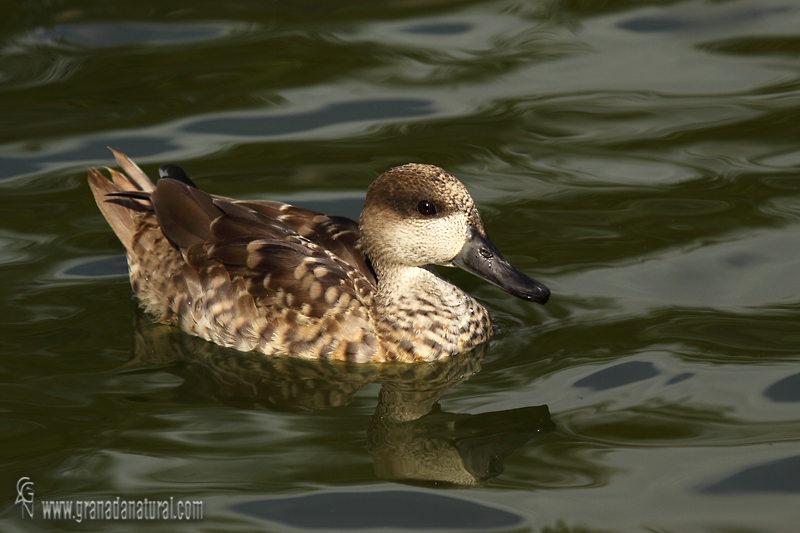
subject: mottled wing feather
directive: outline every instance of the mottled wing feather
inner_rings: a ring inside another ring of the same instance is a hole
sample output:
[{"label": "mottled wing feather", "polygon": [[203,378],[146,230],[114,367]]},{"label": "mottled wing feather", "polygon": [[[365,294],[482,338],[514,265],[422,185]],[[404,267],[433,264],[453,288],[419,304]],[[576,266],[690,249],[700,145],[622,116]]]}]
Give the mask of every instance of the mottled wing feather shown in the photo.
[{"label": "mottled wing feather", "polygon": [[[292,310],[307,318],[320,319],[336,305],[371,296],[374,280],[365,260],[358,244],[357,224],[349,219],[330,217],[277,202],[239,202],[211,195],[176,180],[161,179],[151,197],[159,224],[165,236],[180,249],[187,263],[198,269],[207,269],[216,264],[223,266],[231,278],[242,278],[257,307],[270,309],[272,313]],[[311,217],[302,224],[301,217]],[[337,232],[336,224],[342,224]]]},{"label": "mottled wing feather", "polygon": [[294,232],[353,266],[366,277],[370,283],[376,284],[376,280],[373,272],[367,261],[360,244],[360,236],[357,222],[345,217],[329,216],[305,209],[278,202],[266,201],[241,201],[236,203],[246,207],[271,219],[279,221]]},{"label": "mottled wing feather", "polygon": [[233,202],[226,201],[216,198],[215,205],[225,214],[212,222],[211,231],[215,240],[220,241],[245,236],[249,236],[282,240],[296,236],[295,232],[279,221],[265,217]]},{"label": "mottled wing feather", "polygon": [[273,241],[257,241],[248,246],[247,267],[248,273],[244,276],[248,284],[248,290],[254,297],[259,306],[275,306],[296,309],[306,316],[313,318],[320,318],[343,298],[350,300],[356,299],[357,295],[345,270],[325,256],[293,243]]}]

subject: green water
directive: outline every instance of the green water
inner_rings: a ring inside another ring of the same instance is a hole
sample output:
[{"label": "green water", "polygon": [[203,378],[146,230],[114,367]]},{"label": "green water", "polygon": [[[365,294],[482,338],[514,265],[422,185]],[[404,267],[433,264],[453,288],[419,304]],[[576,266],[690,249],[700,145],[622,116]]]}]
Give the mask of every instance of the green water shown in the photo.
[{"label": "green water", "polygon": [[[0,198],[0,530],[320,531],[431,530],[566,532],[792,532],[800,530],[800,3],[792,0],[691,1],[185,2],[6,2],[0,5]],[[356,218],[367,186],[381,171],[406,162],[436,163],[458,176],[472,193],[494,242],[516,266],[550,287],[554,295],[545,307],[525,303],[459,270],[442,273],[480,299],[493,315],[499,332],[484,349],[453,363],[400,369],[326,364],[238,354],[150,323],[132,300],[120,245],[96,208],[86,182],[86,167],[114,165],[106,146],[122,150],[153,177],[162,162],[178,163],[207,191],[234,197],[282,200]],[[202,522],[44,521],[44,500],[126,500],[202,500]],[[34,482],[34,519],[15,503],[20,477]]]}]

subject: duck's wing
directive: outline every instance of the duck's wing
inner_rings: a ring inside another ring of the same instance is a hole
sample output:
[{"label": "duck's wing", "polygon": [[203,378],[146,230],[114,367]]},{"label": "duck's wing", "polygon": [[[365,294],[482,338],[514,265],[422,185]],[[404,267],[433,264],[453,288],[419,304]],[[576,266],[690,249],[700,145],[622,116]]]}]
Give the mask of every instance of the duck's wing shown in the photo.
[{"label": "duck's wing", "polygon": [[215,343],[243,350],[370,362],[379,349],[369,314],[376,285],[374,275],[360,248],[357,223],[347,219],[327,216],[275,202],[247,202],[211,195],[196,188],[189,180],[172,179],[169,171],[155,186],[126,155],[114,153],[127,175],[110,169],[111,181],[92,168],[88,178],[99,207],[126,248],[132,286],[143,307],[157,319]]},{"label": "duck's wing", "polygon": [[333,307],[355,299],[367,304],[375,290],[375,280],[358,243],[358,229],[355,221],[330,217],[277,202],[256,202],[238,201],[212,195],[174,179],[161,179],[150,199],[162,232],[180,251],[187,263],[200,272],[221,264],[232,279],[241,277],[256,306],[277,312],[292,310],[312,319],[320,319]]},{"label": "duck's wing", "polygon": [[345,217],[324,215],[317,212],[274,201],[237,201],[236,204],[252,210],[268,219],[279,221],[297,234],[323,249],[328,251],[355,267],[371,282],[375,285],[376,281],[373,269],[367,260],[361,247],[359,227],[357,222]]}]

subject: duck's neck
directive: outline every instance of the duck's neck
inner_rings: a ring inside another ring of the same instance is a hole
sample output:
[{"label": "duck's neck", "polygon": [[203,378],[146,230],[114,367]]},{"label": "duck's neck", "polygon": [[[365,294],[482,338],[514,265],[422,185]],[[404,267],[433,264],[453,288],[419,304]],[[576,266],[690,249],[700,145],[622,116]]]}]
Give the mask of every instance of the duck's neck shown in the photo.
[{"label": "duck's neck", "polygon": [[442,279],[432,267],[384,267],[377,267],[378,287],[375,300],[377,333],[387,350],[387,357],[405,361],[422,360],[430,361],[457,354],[488,339],[492,332],[492,326],[487,312],[478,302],[459,288]]},{"label": "duck's neck", "polygon": [[417,295],[424,299],[425,295],[432,294],[438,294],[443,291],[447,292],[454,288],[458,293],[465,294],[461,290],[440,277],[433,266],[412,267],[406,266],[394,266],[382,267],[378,266],[376,270],[378,282],[378,299],[388,305],[391,301],[399,299],[404,296]]}]

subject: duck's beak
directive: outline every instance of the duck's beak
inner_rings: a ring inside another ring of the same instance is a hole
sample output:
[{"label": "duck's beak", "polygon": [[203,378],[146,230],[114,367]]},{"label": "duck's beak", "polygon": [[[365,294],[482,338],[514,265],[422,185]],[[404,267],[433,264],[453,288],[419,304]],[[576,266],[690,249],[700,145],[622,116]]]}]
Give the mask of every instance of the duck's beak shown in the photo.
[{"label": "duck's beak", "polygon": [[550,290],[542,284],[530,278],[510,264],[502,255],[490,239],[470,225],[467,231],[467,238],[461,252],[450,262],[455,266],[473,274],[499,287],[513,296],[529,301],[545,304],[550,296]]}]

